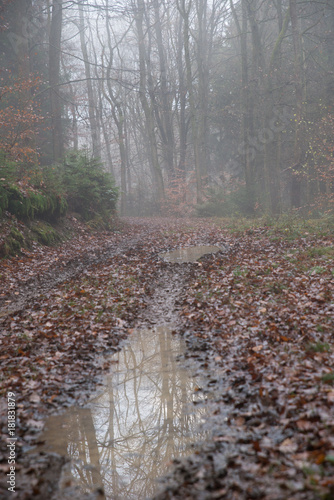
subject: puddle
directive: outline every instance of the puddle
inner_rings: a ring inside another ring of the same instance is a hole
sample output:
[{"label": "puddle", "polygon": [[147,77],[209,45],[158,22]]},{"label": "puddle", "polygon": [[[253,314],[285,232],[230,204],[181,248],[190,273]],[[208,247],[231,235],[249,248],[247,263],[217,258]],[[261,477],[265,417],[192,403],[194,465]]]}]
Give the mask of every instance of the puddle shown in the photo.
[{"label": "puddle", "polygon": [[221,248],[217,246],[203,245],[198,246],[188,247],[178,249],[168,252],[160,253],[159,256],[167,262],[174,263],[178,263],[195,262],[201,257],[207,254],[215,253],[220,252]]},{"label": "puddle", "polygon": [[153,496],[157,489],[156,479],[165,474],[173,458],[190,454],[193,450],[191,444],[204,438],[204,434],[200,434],[198,428],[203,419],[205,411],[201,405],[193,405],[191,401],[200,399],[199,392],[194,396],[196,381],[176,358],[184,353],[184,339],[171,334],[171,326],[161,326],[151,330],[143,330],[133,333],[122,350],[110,357],[111,367],[102,390],[95,396],[85,408],[71,408],[60,416],[50,417],[46,423],[46,429],[41,438],[46,443],[42,446],[43,451],[51,451],[70,457],[72,461],[65,482],[69,479],[77,484],[82,492],[88,492],[99,486],[103,486],[106,500],[138,500]]}]

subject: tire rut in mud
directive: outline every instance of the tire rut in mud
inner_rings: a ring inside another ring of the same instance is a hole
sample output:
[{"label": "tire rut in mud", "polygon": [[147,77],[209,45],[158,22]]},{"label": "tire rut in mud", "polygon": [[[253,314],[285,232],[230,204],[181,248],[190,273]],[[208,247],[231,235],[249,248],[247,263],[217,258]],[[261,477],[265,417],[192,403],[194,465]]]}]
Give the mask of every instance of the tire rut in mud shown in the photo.
[{"label": "tire rut in mud", "polygon": [[156,281],[151,284],[151,296],[150,301],[139,322],[135,327],[151,327],[155,325],[170,324],[177,323],[179,303],[192,271],[192,264],[170,264],[162,263],[161,268],[156,277]]},{"label": "tire rut in mud", "polygon": [[[149,285],[151,291],[147,307],[142,313],[134,325],[135,328],[150,328],[161,325],[168,324],[178,326],[178,316],[182,301],[188,282],[196,273],[197,264],[189,263],[178,264],[166,263],[156,256],[159,263],[158,269],[152,281]],[[79,274],[83,269],[100,263],[116,255],[130,250],[135,251],[140,241],[140,236],[114,248],[103,249],[99,255],[92,254],[83,259],[76,259],[68,263],[68,268],[62,271],[61,275],[57,275],[57,271],[53,270],[41,278],[38,292],[31,290],[22,302],[17,301],[15,305],[19,310],[24,308],[30,302],[37,301],[40,295],[60,283]],[[34,498],[41,500],[45,497],[45,488],[49,488],[50,496],[53,500],[64,500],[64,491],[60,492],[55,489],[58,482],[64,458],[46,454],[42,457],[25,457],[21,465],[31,471],[36,468],[37,477]],[[193,372],[200,367],[202,359],[197,355],[192,355],[190,351],[185,357],[189,359],[189,366]],[[73,500],[99,498],[101,492],[97,490],[86,495],[79,493],[72,492],[70,496]],[[190,348],[198,350],[198,346],[191,339],[191,335],[186,340]],[[50,471],[50,466],[54,471],[45,476],[45,470]],[[26,495],[24,498],[33,498]],[[33,478],[35,472],[29,477]],[[41,472],[44,477],[39,477]],[[23,482],[28,479],[24,477]],[[199,345],[199,350],[203,349]],[[193,358],[197,358],[194,363]],[[27,288],[31,287],[30,283]]]},{"label": "tire rut in mud", "polygon": [[[44,273],[28,280],[20,286],[20,298],[15,295],[8,295],[0,300],[0,322],[9,315],[18,313],[35,301],[41,296],[66,281],[74,278],[86,269],[99,264],[115,256],[125,252],[136,246],[140,240],[140,236],[120,243],[112,244],[98,251],[88,252],[84,257],[80,256],[67,261],[62,267],[54,265]],[[4,304],[10,301],[9,305]]]}]

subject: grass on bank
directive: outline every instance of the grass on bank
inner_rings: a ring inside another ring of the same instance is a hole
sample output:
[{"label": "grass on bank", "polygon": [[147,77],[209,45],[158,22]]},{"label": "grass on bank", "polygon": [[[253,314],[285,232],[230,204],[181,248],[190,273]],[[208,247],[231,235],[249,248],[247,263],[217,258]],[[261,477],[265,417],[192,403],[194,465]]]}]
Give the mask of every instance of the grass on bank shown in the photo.
[{"label": "grass on bank", "polygon": [[[308,219],[299,215],[291,214],[284,214],[278,217],[265,216],[256,218],[236,217],[216,217],[213,219],[218,226],[229,230],[233,233],[237,233],[241,234],[247,232],[251,233],[256,230],[265,229],[272,238],[279,237],[290,240],[307,237],[313,235],[319,237],[331,236],[334,235],[334,215],[330,215],[312,219]],[[326,251],[330,254],[331,250]]]}]

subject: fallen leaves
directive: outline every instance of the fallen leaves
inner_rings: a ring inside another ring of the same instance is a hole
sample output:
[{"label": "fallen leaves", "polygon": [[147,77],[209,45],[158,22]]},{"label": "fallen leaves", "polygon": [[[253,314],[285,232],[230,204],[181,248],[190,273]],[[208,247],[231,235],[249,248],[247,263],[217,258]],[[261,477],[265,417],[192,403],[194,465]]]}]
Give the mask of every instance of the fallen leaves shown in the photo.
[{"label": "fallen leaves", "polygon": [[[1,319],[1,372],[3,393],[10,388],[18,393],[19,438],[24,441],[27,428],[39,430],[42,413],[75,400],[80,390],[93,385],[101,368],[96,365],[97,357],[107,349],[115,349],[120,341],[140,321],[141,315],[150,301],[163,266],[174,266],[163,262],[157,256],[159,252],[187,245],[223,243],[230,251],[202,259],[199,265],[189,265],[189,283],[179,304],[181,317],[178,331],[189,333],[202,357],[201,369],[223,370],[221,395],[222,414],[226,415],[226,433],[213,438],[215,454],[228,447],[232,453],[217,480],[214,465],[198,466],[198,479],[212,485],[212,492],[223,495],[243,489],[252,498],[312,498],[314,492],[325,494],[332,488],[334,445],[333,431],[334,373],[333,323],[334,319],[332,264],[328,257],[331,239],[309,236],[298,240],[271,239],[266,228],[236,235],[205,221],[165,221],[149,220],[131,221],[121,234],[101,234],[96,236],[84,231],[73,241],[57,249],[38,249],[1,263],[1,296],[10,304],[20,299],[26,286],[31,282],[38,292],[25,307]],[[59,282],[52,281],[56,271],[63,273]],[[54,273],[49,287],[45,285],[49,273]]]},{"label": "fallen leaves", "polygon": [[34,393],[29,397],[29,401],[32,403],[39,403],[41,399],[39,395],[40,394]]},{"label": "fallen leaves", "polygon": [[334,390],[331,390],[331,391],[327,393],[327,401],[330,403],[334,403]]},{"label": "fallen leaves", "polygon": [[[334,445],[333,391],[334,347],[332,334],[334,330],[334,286],[331,262],[328,261],[329,239],[312,237],[291,241],[270,239],[264,230],[261,234],[240,234],[228,256],[203,261],[203,266],[194,276],[195,288],[189,286],[183,302],[183,324],[180,330],[190,331],[210,343],[216,363],[225,369],[225,388],[221,397],[224,412],[227,416],[227,434],[237,431],[234,452],[242,457],[234,463],[233,468],[227,468],[227,476],[220,485],[232,484],[233,478],[238,477],[239,484],[243,484],[243,491],[247,490],[247,480],[243,478],[244,463],[256,462],[258,473],[251,483],[267,493],[260,498],[276,498],[284,494],[279,492],[280,482],[293,492],[293,498],[314,498],[329,491],[333,467],[325,456],[331,456]],[[320,468],[312,471],[312,482],[305,471],[313,465]],[[251,440],[253,452],[249,451],[249,445],[238,444],[239,440]],[[316,257],[326,252],[326,264]],[[225,438],[219,437],[216,444],[225,442]],[[318,252],[311,252],[315,246]]]},{"label": "fallen leaves", "polygon": [[298,447],[297,443],[294,441],[292,440],[294,439],[287,438],[281,443],[278,450],[285,454],[288,453],[293,453],[297,451]]}]

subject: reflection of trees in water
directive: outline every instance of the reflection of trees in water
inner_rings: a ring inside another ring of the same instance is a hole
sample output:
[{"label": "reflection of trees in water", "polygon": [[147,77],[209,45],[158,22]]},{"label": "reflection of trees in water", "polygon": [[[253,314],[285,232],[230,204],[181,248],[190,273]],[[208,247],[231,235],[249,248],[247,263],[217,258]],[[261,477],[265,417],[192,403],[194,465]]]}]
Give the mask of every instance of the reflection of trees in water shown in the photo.
[{"label": "reflection of trees in water", "polygon": [[[181,339],[172,336],[168,328],[158,327],[156,332],[149,331],[139,332],[119,354],[119,364],[111,375],[110,381],[105,392],[96,398],[91,409],[80,410],[72,414],[70,418],[67,451],[71,458],[79,460],[83,466],[74,465],[72,473],[86,491],[88,485],[103,484],[107,498],[141,499],[152,495],[154,491],[154,480],[165,472],[167,464],[172,458],[185,453],[187,446],[193,441],[196,430],[196,415],[187,412],[187,404],[191,400],[195,383],[175,359],[181,350]],[[95,465],[94,469],[84,466],[88,464]]]},{"label": "reflection of trees in water", "polygon": [[[91,410],[88,408],[83,408],[76,411],[72,411],[68,417],[70,421],[65,423],[67,430],[69,428],[67,448],[67,454],[75,460],[72,467],[72,473],[79,482],[84,491],[89,491],[93,485],[100,485],[104,482],[101,473],[99,451],[95,435],[95,429]],[[94,464],[94,467],[83,467],[82,464]]]}]

